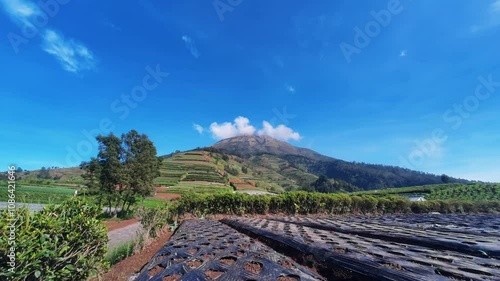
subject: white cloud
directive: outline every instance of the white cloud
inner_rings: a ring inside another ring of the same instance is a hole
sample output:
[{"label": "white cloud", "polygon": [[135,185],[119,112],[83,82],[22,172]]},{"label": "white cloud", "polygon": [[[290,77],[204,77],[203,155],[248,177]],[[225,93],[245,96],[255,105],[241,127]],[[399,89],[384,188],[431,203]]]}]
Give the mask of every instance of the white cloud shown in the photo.
[{"label": "white cloud", "polygon": [[296,91],[296,89],[292,86],[288,84],[286,84],[285,87],[287,90],[288,91],[291,93],[295,93]]},{"label": "white cloud", "polygon": [[496,0],[493,4],[492,2],[491,9],[492,11],[498,13],[500,13],[500,0]]},{"label": "white cloud", "polygon": [[407,55],[407,50],[401,50],[399,56],[402,57],[406,57]]},{"label": "white cloud", "polygon": [[299,140],[302,138],[301,137],[299,133],[294,131],[290,128],[284,125],[278,125],[277,127],[273,127],[269,122],[265,121],[263,121],[263,129],[262,129],[258,131],[258,135],[264,135],[272,137],[281,140],[287,141],[291,139],[295,140]]},{"label": "white cloud", "polygon": [[257,131],[257,130],[254,126],[250,125],[250,120],[245,117],[239,116],[232,122],[225,122],[221,124],[215,122],[210,125],[210,131],[215,139],[224,139],[244,135],[263,135],[272,137],[281,140],[285,141],[292,140],[299,140],[302,138],[299,133],[294,131],[290,128],[282,124],[275,127],[268,122],[263,120],[263,128]]},{"label": "white cloud", "polygon": [[64,39],[63,35],[53,30],[44,28],[44,26],[35,26],[32,22],[40,21],[41,17],[47,19],[48,15],[37,5],[34,2],[25,0],[0,0],[5,12],[10,16],[12,20],[22,28],[30,28],[35,32],[41,34],[42,40],[42,49],[46,52],[54,56],[58,59],[65,70],[73,73],[77,73],[82,70],[94,69],[96,60],[92,53],[88,48],[72,39]]},{"label": "white cloud", "polygon": [[72,39],[66,39],[60,34],[53,30],[47,29],[42,35],[43,39],[42,46],[43,50],[57,58],[64,70],[74,73],[77,73],[83,70],[89,70],[95,68],[96,59],[90,50],[82,44]]},{"label": "white cloud", "polygon": [[500,0],[495,0],[495,1],[491,3],[487,11],[487,14],[481,16],[482,23],[474,25],[469,30],[473,33],[479,32],[487,29],[496,27],[500,25]]},{"label": "white cloud", "polygon": [[43,13],[37,5],[32,2],[28,1],[20,0],[0,0],[1,5],[2,4],[5,11],[11,18],[17,24],[30,27],[30,28],[34,28],[34,26],[31,22],[32,18],[38,15],[42,15]]},{"label": "white cloud", "polygon": [[193,123],[193,127],[199,134],[203,134],[204,130],[204,128],[200,125],[195,123],[194,125]]},{"label": "white cloud", "polygon": [[212,133],[214,138],[218,139],[222,139],[229,138],[242,135],[251,135],[255,133],[256,129],[248,123],[250,123],[249,119],[241,116],[238,116],[234,121],[234,123],[229,122],[225,122],[219,125],[216,121],[210,125],[210,130]]},{"label": "white cloud", "polygon": [[182,39],[185,43],[187,49],[189,50],[193,57],[198,58],[200,57],[200,53],[196,47],[194,42],[191,37],[185,35],[181,37],[183,38]]}]

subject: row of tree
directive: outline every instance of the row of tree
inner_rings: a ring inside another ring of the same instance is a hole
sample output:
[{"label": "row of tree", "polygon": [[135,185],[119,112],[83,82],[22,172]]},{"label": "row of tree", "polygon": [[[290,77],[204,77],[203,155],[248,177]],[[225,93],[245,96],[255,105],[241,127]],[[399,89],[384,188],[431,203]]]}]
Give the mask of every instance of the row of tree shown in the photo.
[{"label": "row of tree", "polygon": [[123,211],[128,211],[131,205],[136,202],[136,197],[144,197],[150,195],[154,188],[153,179],[160,175],[159,171],[162,159],[158,157],[156,148],[151,140],[144,134],[139,134],[137,131],[133,130],[126,134],[122,134],[121,138],[111,133],[107,136],[100,135],[96,138],[99,145],[99,151],[97,157],[93,157],[90,161],[84,162],[80,165],[81,169],[85,170],[83,177],[87,188],[89,192],[98,195],[99,205],[106,203],[116,217],[117,211],[120,205]]}]

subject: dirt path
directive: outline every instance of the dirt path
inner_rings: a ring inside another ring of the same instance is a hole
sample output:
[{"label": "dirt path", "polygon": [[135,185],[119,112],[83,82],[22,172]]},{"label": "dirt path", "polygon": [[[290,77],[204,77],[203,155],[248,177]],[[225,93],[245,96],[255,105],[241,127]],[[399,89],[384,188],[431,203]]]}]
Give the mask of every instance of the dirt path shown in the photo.
[{"label": "dirt path", "polygon": [[[105,281],[110,281],[125,280],[129,277],[134,273],[139,271],[145,264],[147,264],[154,254],[156,254],[164,245],[168,240],[172,234],[171,232],[166,232],[158,237],[155,241],[142,251],[139,253],[131,256],[116,264],[112,266],[109,272],[105,273],[102,280]],[[93,279],[95,281],[98,279]]]},{"label": "dirt path", "polygon": [[108,251],[118,246],[134,239],[137,234],[138,230],[142,229],[140,222],[136,222],[121,228],[113,230],[108,232]]},{"label": "dirt path", "polygon": [[113,220],[104,221],[103,224],[107,227],[108,231],[109,232],[118,229],[122,228],[135,223],[139,221],[139,219],[135,218],[131,219],[118,221],[111,221]]}]

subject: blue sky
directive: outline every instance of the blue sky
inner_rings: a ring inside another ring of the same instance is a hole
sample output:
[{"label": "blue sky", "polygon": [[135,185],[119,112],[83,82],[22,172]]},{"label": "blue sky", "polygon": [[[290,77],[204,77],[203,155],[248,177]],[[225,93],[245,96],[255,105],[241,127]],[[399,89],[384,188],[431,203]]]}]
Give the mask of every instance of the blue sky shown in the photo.
[{"label": "blue sky", "polygon": [[96,154],[97,148],[94,136],[98,133],[122,133],[134,129],[151,136],[160,154],[210,145],[219,139],[240,134],[265,134],[344,160],[402,166],[433,173],[487,181],[500,181],[500,1],[432,0],[328,1],[250,0],[182,1],[141,0],[129,1],[82,1],[60,0],[42,1],[51,5],[41,6],[31,0],[0,0],[0,95],[2,107],[0,114],[0,167],[14,163],[22,168],[35,169],[44,166],[74,166]]}]

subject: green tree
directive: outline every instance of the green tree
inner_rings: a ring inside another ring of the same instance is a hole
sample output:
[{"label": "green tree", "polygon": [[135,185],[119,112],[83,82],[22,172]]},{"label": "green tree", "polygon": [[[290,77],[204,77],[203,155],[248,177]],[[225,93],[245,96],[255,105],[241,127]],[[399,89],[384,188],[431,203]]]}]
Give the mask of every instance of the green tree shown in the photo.
[{"label": "green tree", "polygon": [[[126,179],[124,171],[124,167],[122,162],[124,157],[124,152],[121,143],[121,139],[111,133],[110,135],[106,136],[100,135],[96,138],[99,144],[99,152],[97,158],[99,163],[100,169],[99,179],[101,190],[107,197],[109,207],[113,212],[115,218],[117,215],[117,209],[119,206],[121,199],[121,195],[126,187],[124,183]],[[112,210],[112,202],[116,202],[114,210]]]},{"label": "green tree", "polygon": [[441,177],[441,181],[444,183],[449,183],[450,181],[450,177],[445,174],[442,174]]},{"label": "green tree", "polygon": [[144,197],[152,193],[154,186],[153,180],[160,175],[160,167],[162,159],[157,157],[157,151],[152,141],[144,134],[139,134],[137,131],[133,130],[122,136],[122,141],[124,148],[124,161],[125,175],[127,187],[124,203],[128,202],[127,210],[130,205],[130,198],[136,195]]}]

